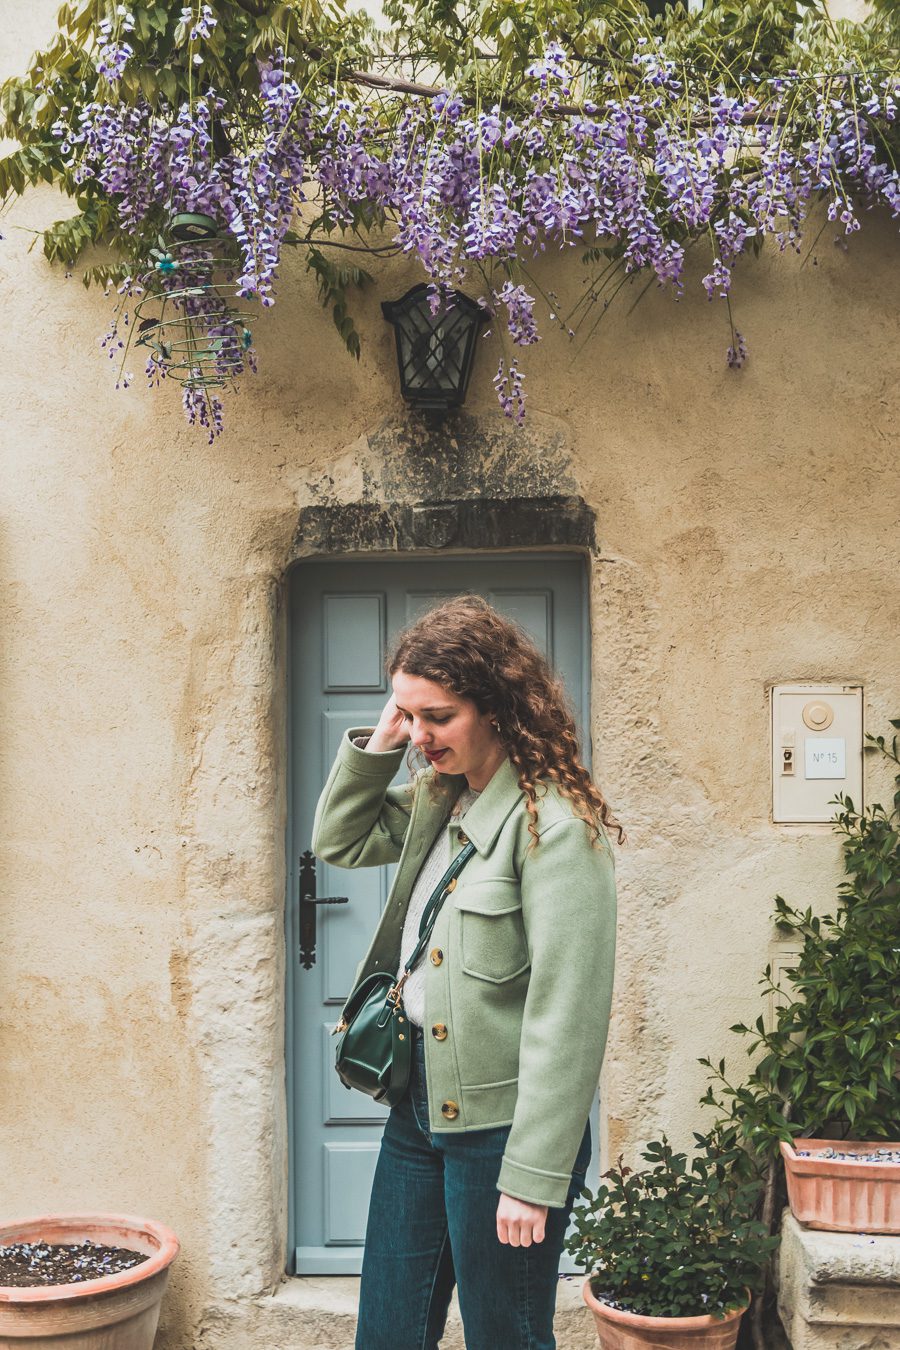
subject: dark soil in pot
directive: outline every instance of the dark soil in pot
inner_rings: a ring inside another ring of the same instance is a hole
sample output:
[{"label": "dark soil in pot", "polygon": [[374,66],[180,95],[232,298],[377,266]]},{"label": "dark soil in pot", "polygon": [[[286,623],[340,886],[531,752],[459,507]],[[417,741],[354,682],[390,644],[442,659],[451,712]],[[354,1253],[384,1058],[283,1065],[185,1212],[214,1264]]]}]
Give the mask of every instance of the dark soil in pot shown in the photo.
[{"label": "dark soil in pot", "polygon": [[27,1287],[78,1283],[103,1277],[131,1268],[149,1259],[147,1254],[120,1247],[106,1246],[86,1240],[79,1244],[33,1243],[16,1243],[0,1246],[0,1287]]}]

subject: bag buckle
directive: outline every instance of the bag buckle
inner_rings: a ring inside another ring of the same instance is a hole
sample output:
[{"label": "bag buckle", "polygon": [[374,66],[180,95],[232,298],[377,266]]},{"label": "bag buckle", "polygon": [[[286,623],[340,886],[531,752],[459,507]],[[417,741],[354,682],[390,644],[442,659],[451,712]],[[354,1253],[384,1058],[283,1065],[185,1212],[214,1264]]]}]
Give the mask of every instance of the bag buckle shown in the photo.
[{"label": "bag buckle", "polygon": [[333,1035],[339,1034],[346,1030],[349,1025],[342,1016],[332,1029],[330,1034]]},{"label": "bag buckle", "polygon": [[408,972],[404,972],[403,976],[391,987],[386,996],[386,1001],[392,1005],[394,1009],[398,1009],[401,1005],[401,1000],[402,990],[408,977]]}]

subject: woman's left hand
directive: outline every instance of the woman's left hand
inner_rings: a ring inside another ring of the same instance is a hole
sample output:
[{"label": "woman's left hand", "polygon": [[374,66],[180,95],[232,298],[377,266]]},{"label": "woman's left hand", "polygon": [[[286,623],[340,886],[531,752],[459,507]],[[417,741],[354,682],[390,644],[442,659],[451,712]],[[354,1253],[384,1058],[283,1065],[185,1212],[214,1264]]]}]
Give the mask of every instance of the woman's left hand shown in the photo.
[{"label": "woman's left hand", "polygon": [[497,1214],[497,1234],[500,1242],[515,1246],[527,1247],[544,1240],[547,1207],[522,1201],[501,1193]]}]

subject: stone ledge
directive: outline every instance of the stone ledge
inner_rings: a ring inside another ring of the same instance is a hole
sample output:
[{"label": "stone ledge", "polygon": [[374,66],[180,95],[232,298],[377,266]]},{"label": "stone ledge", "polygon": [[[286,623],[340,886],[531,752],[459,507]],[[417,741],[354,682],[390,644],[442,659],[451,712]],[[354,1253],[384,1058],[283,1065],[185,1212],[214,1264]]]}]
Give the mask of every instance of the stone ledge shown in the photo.
[{"label": "stone ledge", "polygon": [[[354,1344],[359,1283],[356,1277],[306,1276],[286,1278],[271,1295],[214,1305],[206,1310],[200,1344],[203,1350],[295,1350],[353,1350]],[[554,1327],[559,1350],[596,1350],[596,1336],[591,1315],[581,1299],[581,1278],[560,1279]],[[454,1294],[440,1350],[465,1350],[457,1300]]]},{"label": "stone ledge", "polygon": [[900,1237],[883,1235],[831,1233],[806,1228],[786,1209],[782,1220],[777,1279],[778,1289],[778,1310],[794,1350],[900,1350]]},{"label": "stone ledge", "polygon": [[581,497],[557,494],[540,497],[495,497],[485,494],[473,499],[435,500],[416,503],[395,502],[305,506],[300,512],[292,556],[325,555],[371,551],[382,552],[428,549],[525,548],[550,546],[595,549],[595,516]]}]

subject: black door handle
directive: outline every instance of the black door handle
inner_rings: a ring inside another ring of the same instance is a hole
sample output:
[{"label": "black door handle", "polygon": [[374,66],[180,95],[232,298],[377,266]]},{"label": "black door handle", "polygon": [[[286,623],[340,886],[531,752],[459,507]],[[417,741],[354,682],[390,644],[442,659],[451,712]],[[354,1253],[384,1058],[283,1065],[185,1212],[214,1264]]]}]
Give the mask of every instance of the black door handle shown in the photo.
[{"label": "black door handle", "polygon": [[315,855],[307,849],[300,857],[299,894],[299,957],[301,966],[308,970],[315,964],[316,954],[316,905],[349,904],[349,897],[316,897],[316,862]]}]

